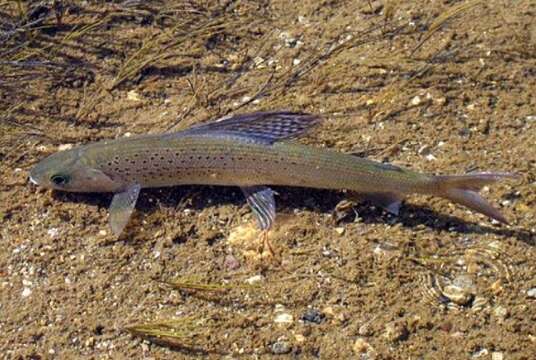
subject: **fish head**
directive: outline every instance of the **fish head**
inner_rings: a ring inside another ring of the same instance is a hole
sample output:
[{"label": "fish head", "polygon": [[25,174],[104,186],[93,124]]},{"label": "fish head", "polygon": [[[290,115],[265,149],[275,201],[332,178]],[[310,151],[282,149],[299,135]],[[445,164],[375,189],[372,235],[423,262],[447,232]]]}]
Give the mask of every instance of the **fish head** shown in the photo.
[{"label": "fish head", "polygon": [[116,192],[121,190],[124,186],[121,181],[115,179],[96,168],[92,167],[84,157],[82,148],[75,148],[68,150],[59,152],[51,155],[40,162],[31,170],[29,178],[32,183],[41,187],[62,191],[77,192]]}]

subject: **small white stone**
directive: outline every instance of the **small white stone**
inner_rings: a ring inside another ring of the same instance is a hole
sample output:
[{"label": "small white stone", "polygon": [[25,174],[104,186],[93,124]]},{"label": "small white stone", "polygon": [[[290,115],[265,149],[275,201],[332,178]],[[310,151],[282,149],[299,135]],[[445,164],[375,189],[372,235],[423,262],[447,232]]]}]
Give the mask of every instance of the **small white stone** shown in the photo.
[{"label": "small white stone", "polygon": [[287,313],[279,313],[275,315],[274,320],[275,323],[284,324],[292,323],[293,321],[293,317],[291,314]]},{"label": "small white stone", "polygon": [[416,95],[418,96],[415,96],[415,97],[411,99],[410,104],[410,105],[415,106],[419,105],[421,103],[421,99],[420,96]]},{"label": "small white stone", "polygon": [[301,60],[297,58],[293,59],[293,65],[296,66],[300,64],[301,62]]},{"label": "small white stone", "polygon": [[474,352],[472,356],[474,358],[479,358],[483,356],[485,356],[490,352],[485,348],[483,348],[478,351]]},{"label": "small white stone", "polygon": [[245,103],[251,101],[252,98],[249,96],[245,96],[242,98],[242,102]]},{"label": "small white stone", "polygon": [[21,294],[23,298],[25,298],[31,295],[32,291],[30,288],[25,287],[22,292]]},{"label": "small white stone", "polygon": [[532,288],[528,290],[527,291],[527,296],[531,298],[536,298],[536,287]]},{"label": "small white stone", "polygon": [[58,151],[63,151],[68,150],[72,148],[73,148],[73,144],[62,144],[58,146]]},{"label": "small white stone", "polygon": [[99,235],[104,236],[108,235],[107,234],[106,230],[100,230],[99,233]]},{"label": "small white stone", "polygon": [[530,115],[525,117],[526,121],[536,121],[536,115]]},{"label": "small white stone", "polygon": [[132,90],[127,93],[127,99],[131,101],[139,101],[141,100],[139,94],[134,90]]},{"label": "small white stone", "polygon": [[334,229],[337,234],[340,235],[344,234],[345,230],[345,228],[343,227],[337,227]]},{"label": "small white stone", "polygon": [[425,156],[425,159],[429,161],[434,161],[438,159],[432,154],[429,154]]},{"label": "small white stone", "polygon": [[133,135],[129,132],[127,132],[122,136],[126,137],[130,137]]},{"label": "small white stone", "polygon": [[55,350],[51,348],[51,350],[50,348],[48,352],[50,355],[54,355],[55,354]]},{"label": "small white stone", "polygon": [[263,276],[261,275],[255,275],[245,280],[245,282],[251,285],[261,282],[263,280]]},{"label": "small white stone", "polygon": [[51,238],[55,238],[59,233],[59,232],[58,228],[52,228],[48,229],[47,233]]}]

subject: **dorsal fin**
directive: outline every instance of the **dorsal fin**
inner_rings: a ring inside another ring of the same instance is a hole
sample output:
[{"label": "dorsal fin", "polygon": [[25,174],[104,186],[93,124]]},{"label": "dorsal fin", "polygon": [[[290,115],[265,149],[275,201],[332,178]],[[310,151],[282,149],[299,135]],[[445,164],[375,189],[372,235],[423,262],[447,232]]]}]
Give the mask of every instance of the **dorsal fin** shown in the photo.
[{"label": "dorsal fin", "polygon": [[272,112],[258,112],[231,116],[222,118],[210,123],[195,126],[175,134],[176,135],[225,136],[233,136],[252,139],[270,144],[280,140],[299,137],[320,122],[320,118],[314,115],[303,113],[280,111]]}]

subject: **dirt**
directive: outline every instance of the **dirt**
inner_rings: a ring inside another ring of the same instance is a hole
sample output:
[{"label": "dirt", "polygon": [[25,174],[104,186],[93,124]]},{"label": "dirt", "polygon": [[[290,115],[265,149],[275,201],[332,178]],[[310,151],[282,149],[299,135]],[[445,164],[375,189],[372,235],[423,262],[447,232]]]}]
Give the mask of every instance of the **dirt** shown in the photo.
[{"label": "dirt", "polygon": [[[0,350],[5,359],[136,358],[334,358],[533,359],[536,355],[536,289],[536,205],[536,4],[532,1],[303,1],[299,5],[278,1],[169,2],[1,2],[0,139],[0,242]],[[395,218],[366,203],[347,203],[344,192],[277,187],[278,221],[269,235],[273,255],[262,241],[239,189],[198,186],[143,190],[134,219],[120,239],[114,239],[106,225],[110,194],[70,194],[40,190],[28,182],[28,172],[35,163],[61,148],[130,134],[159,133],[233,113],[286,109],[322,114],[326,123],[301,142],[351,152],[430,173],[454,174],[477,170],[519,173],[521,179],[492,185],[483,192],[511,221],[504,226],[439,198],[411,196]]]}]

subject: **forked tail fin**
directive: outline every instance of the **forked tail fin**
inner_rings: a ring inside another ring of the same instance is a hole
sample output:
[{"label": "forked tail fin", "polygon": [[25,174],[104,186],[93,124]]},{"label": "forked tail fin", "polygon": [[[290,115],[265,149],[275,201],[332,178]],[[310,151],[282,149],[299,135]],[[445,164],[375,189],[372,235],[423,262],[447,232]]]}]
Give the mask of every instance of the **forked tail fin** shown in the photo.
[{"label": "forked tail fin", "polygon": [[454,176],[436,176],[434,180],[437,186],[438,195],[451,201],[465,206],[471,209],[503,223],[507,224],[508,222],[505,217],[501,214],[499,210],[490,205],[478,192],[483,186],[505,179],[514,178],[518,178],[517,175],[506,173],[470,173],[470,174]]}]

